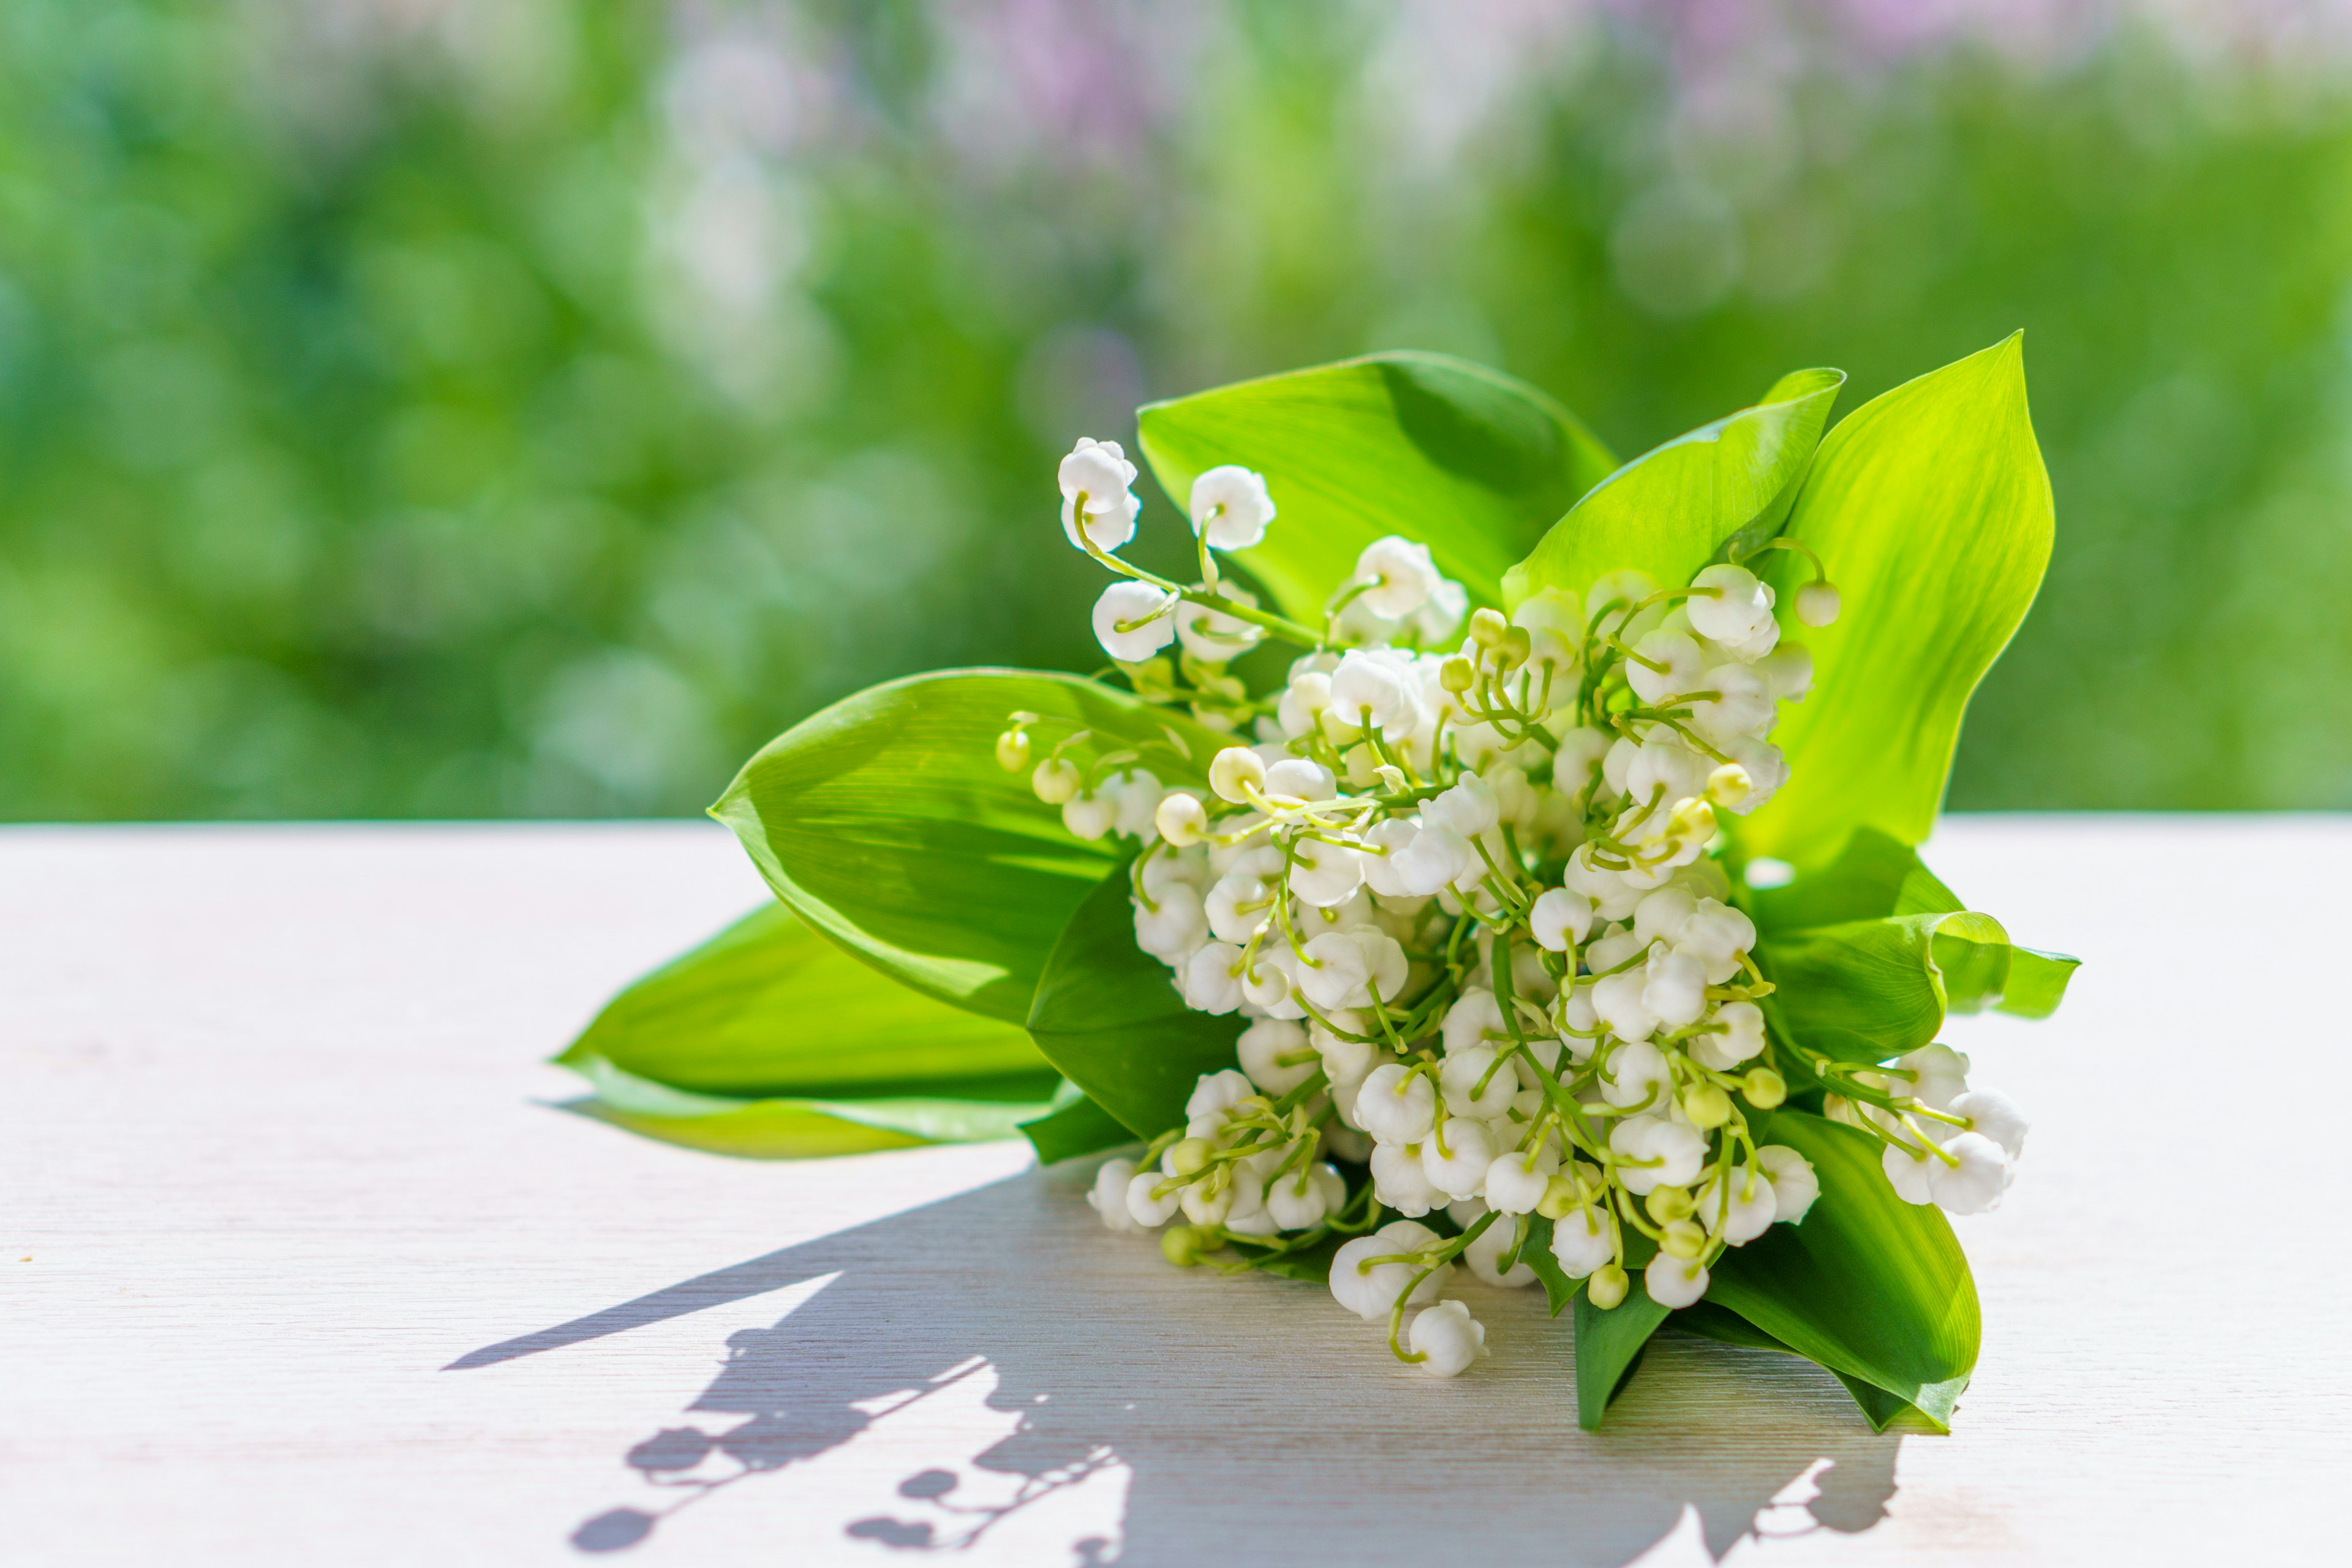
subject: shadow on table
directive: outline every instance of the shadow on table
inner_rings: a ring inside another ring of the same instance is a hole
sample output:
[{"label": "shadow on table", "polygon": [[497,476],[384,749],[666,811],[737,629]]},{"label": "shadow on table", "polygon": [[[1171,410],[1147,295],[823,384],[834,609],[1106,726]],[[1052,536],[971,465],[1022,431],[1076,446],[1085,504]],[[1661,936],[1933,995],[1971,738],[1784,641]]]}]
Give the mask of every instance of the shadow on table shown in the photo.
[{"label": "shadow on table", "polygon": [[1695,1530],[1716,1559],[1746,1536],[1868,1531],[1885,1515],[1901,1436],[1873,1434],[1828,1375],[1790,1358],[1664,1335],[1600,1434],[1575,1426],[1567,1323],[1545,1319],[1540,1292],[1463,1289],[1496,1353],[1462,1379],[1435,1383],[1391,1361],[1379,1331],[1346,1316],[1310,1286],[1168,1268],[1149,1241],[1107,1235],[1079,1198],[1087,1171],[1033,1171],[973,1192],[699,1277],[581,1319],[472,1352],[453,1371],[541,1353],[835,1275],[772,1327],[732,1333],[720,1373],[686,1408],[704,1420],[651,1433],[624,1456],[646,1486],[637,1500],[585,1520],[570,1539],[584,1553],[646,1544],[677,1513],[862,1443],[898,1489],[861,1500],[846,1471],[828,1471],[821,1497],[848,1537],[903,1552],[955,1550],[1015,1537],[1080,1563],[1423,1559],[1431,1536],[1450,1536],[1480,1557],[1618,1568],[1678,1529]]}]

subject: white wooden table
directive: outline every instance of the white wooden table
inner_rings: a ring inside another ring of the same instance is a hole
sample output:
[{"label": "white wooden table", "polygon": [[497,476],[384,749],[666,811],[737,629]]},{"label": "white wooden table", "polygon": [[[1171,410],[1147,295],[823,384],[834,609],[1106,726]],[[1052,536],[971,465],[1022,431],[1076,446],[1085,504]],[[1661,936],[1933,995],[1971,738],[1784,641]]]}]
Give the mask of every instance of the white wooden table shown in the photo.
[{"label": "white wooden table", "polygon": [[1952,1435],[1871,1434],[1828,1375],[1782,1357],[1665,1339],[1599,1435],[1575,1428],[1568,1333],[1526,1292],[1478,1296],[1497,1356],[1450,1384],[1397,1368],[1372,1331],[1303,1286],[1171,1270],[1149,1246],[1104,1234],[1076,1197],[1085,1172],[1036,1172],[1018,1144],[788,1164],[740,1163],[653,1144],[554,1108],[574,1083],[541,1063],[616,985],[763,896],[731,840],[711,826],[0,830],[0,1561],[14,1564],[532,1564],[624,1554],[648,1563],[875,1563],[952,1550],[970,1562],[1185,1563],[2206,1563],[2346,1561],[2339,1499],[2352,1467],[2352,1312],[2341,1141],[2352,821],[2084,817],[1954,820],[1929,852],[1945,879],[2025,940],[2088,960],[2057,1021],[1965,1021],[1948,1035],[2038,1118],[2021,1179],[2001,1212],[1959,1224],[1985,1298],[1985,1352]]}]

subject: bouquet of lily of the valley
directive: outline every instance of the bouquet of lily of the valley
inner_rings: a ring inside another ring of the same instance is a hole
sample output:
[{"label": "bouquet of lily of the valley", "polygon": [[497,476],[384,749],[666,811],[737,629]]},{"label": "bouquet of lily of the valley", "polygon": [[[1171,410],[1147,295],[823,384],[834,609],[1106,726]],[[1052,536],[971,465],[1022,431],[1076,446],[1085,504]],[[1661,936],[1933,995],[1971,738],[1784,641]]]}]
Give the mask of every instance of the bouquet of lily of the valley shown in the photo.
[{"label": "bouquet of lily of the valley", "polygon": [[646,1131],[740,1152],[809,1152],[1025,1131],[1049,1161],[1109,1150],[1087,1197],[1111,1232],[1153,1234],[1170,1263],[1308,1279],[1376,1328],[1397,1361],[1453,1376],[1484,1354],[1484,1329],[1448,1288],[1461,1271],[1574,1307],[1579,1407],[1592,1425],[1661,1326],[1808,1356],[1839,1376],[1878,1426],[1907,1406],[1945,1424],[1979,1347],[1975,1289],[1945,1215],[1991,1210],[2017,1171],[2026,1119],[1936,1037],[1948,1011],[2052,1012],[2075,961],[2015,945],[1920,863],[1969,692],[2025,615],[2048,558],[2053,515],[2013,339],[1881,396],[1823,435],[1842,374],[1799,371],[1746,408],[1621,466],[1557,403],[1502,375],[1434,355],[1389,354],[1222,389],[1141,410],[1141,454],[1192,519],[1198,577],[1165,579],[1122,558],[1139,525],[1138,469],[1117,443],[1083,440],[1059,465],[1063,534],[1110,574],[1091,622],[1110,665],[1094,677],[963,669],[877,687],[802,723],[752,758],[719,805],[782,901],[623,994],[565,1056],[597,1085],[591,1110]]}]

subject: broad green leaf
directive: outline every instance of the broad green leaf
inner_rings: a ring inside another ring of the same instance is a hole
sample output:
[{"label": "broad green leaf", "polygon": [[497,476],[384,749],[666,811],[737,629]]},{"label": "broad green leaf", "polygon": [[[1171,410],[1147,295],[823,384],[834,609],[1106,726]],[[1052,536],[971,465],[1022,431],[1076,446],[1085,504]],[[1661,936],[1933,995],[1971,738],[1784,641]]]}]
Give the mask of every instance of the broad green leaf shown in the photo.
[{"label": "broad green leaf", "polygon": [[2015,946],[2006,987],[1997,1010],[2024,1018],[2043,1018],[2054,1014],[2063,998],[2070,979],[2083,961],[2071,955]]},{"label": "broad green leaf", "polygon": [[1580,600],[1594,581],[1612,571],[1630,568],[1645,571],[1664,587],[1683,584],[1733,542],[1748,551],[1778,531],[1818,443],[1845,374],[1836,370],[1807,370],[1784,377],[1756,405],[1687,433],[1625,464],[1583,497],[1503,579],[1508,607],[1546,588],[1562,589]]},{"label": "broad green leaf", "polygon": [[1027,1026],[1043,1054],[1086,1094],[1137,1135],[1148,1138],[1184,1121],[1184,1108],[1200,1075],[1236,1065],[1235,1042],[1245,1021],[1236,1016],[1213,1016],[1186,1008],[1166,966],[1136,946],[1129,878],[1122,871],[1099,883],[1069,919],[1036,986]]},{"label": "broad green leaf", "polygon": [[2022,620],[2041,584],[2054,534],[2052,493],[2029,418],[2020,335],[1883,395],[1841,422],[1822,443],[1784,529],[1820,554],[1843,599],[1841,618],[1828,628],[1805,628],[1793,621],[1794,595],[1811,571],[1793,552],[1780,552],[1771,572],[1788,632],[1812,649],[1814,687],[1806,701],[1785,709],[1773,738],[1789,756],[1790,780],[1738,829],[1747,848],[1807,868],[1833,858],[1857,826],[1874,826],[1909,845],[1926,839],[1941,799],[1968,699]]},{"label": "broad green leaf", "polygon": [[[1798,1352],[1713,1300],[1703,1300],[1671,1315],[1665,1328],[1685,1332],[1723,1343],[1794,1355]],[[1874,1431],[1882,1431],[1905,1409],[1910,1408],[1908,1402],[1883,1389],[1831,1369],[1832,1373],[1854,1399]]]},{"label": "broad green leaf", "polygon": [[1779,888],[1755,890],[1749,895],[1759,931],[1769,933],[1905,915],[1958,912],[1966,905],[1926,867],[1913,848],[1873,827],[1857,829],[1835,861]]},{"label": "broad green leaf", "polygon": [[735,831],[776,893],[812,926],[888,975],[940,999],[1005,1022],[1024,1023],[1036,980],[1071,913],[1116,863],[1114,847],[1080,841],[1063,829],[1059,811],[1034,799],[1026,773],[1006,773],[994,761],[994,742],[1014,710],[1044,715],[1033,732],[1038,754],[1082,728],[1094,738],[1070,753],[1081,765],[1119,749],[1140,748],[1142,764],[1166,783],[1199,783],[1221,737],[1129,695],[1074,676],[1006,670],[960,670],[924,675],[869,689],[798,724],[751,758],[711,812]]},{"label": "broad green leaf", "polygon": [[1528,1215],[1529,1235],[1519,1258],[1536,1273],[1546,1292],[1549,1315],[1556,1318],[1581,1291],[1582,1282],[1567,1277],[1549,1248],[1554,1221],[1538,1214]]},{"label": "broad green leaf", "polygon": [[845,1099],[803,1097],[721,1097],[679,1090],[631,1075],[594,1056],[568,1063],[587,1078],[596,1091],[593,1099],[568,1103],[567,1108],[655,1139],[715,1152],[758,1158],[803,1158],[908,1147],[925,1143],[993,1141],[1019,1136],[1020,1124],[1051,1109],[1052,1075],[999,1081],[1001,1090],[1027,1098],[969,1099],[922,1094]]},{"label": "broad green leaf", "polygon": [[1030,1141],[1041,1163],[1049,1164],[1106,1150],[1132,1142],[1134,1135],[1102,1107],[1066,1082],[1065,1087],[1069,1092],[1066,1101],[1043,1117],[1022,1124],[1021,1131]]},{"label": "broad green leaf", "polygon": [[[1761,937],[1755,951],[1758,965],[1778,988],[1772,998],[1781,1020],[1801,1045],[1844,1061],[1884,1061],[1933,1041],[1947,1015],[2003,1007],[2019,953],[1998,921],[1979,912],[1895,915]],[[2022,1009],[2038,1017],[2054,1009],[2074,960],[2035,952],[2026,963]]]},{"label": "broad green leaf", "polygon": [[1536,388],[1479,365],[1437,354],[1396,352],[1270,377],[1145,406],[1138,415],[1141,449],[1181,514],[1196,476],[1215,466],[1236,463],[1263,473],[1278,512],[1263,543],[1236,556],[1288,616],[1319,626],[1327,600],[1370,542],[1392,533],[1427,543],[1439,568],[1484,603],[1499,602],[1503,574],[1579,497],[1613,468],[1614,458],[1567,409]]},{"label": "broad green leaf", "polygon": [[1980,1338],[1978,1297],[1965,1259],[1941,1211],[1901,1201],[1883,1176],[1877,1142],[1855,1130],[1784,1107],[1758,1130],[1759,1142],[1790,1145],[1811,1162],[1821,1183],[1821,1197],[1800,1225],[1774,1225],[1759,1238],[1717,1259],[1708,1297],[1804,1357],[1913,1405],[1938,1429],[1947,1429],[1955,1402],[1975,1364]]},{"label": "broad green leaf", "polygon": [[1670,1311],[1648,1296],[1640,1270],[1631,1268],[1631,1288],[1625,1300],[1607,1311],[1595,1307],[1582,1289],[1575,1298],[1574,1363],[1580,1426],[1588,1431],[1599,1428],[1608,1405],[1630,1381],[1651,1338],[1666,1321]]},{"label": "broad green leaf", "polygon": [[780,904],[770,904],[622,991],[557,1060],[564,1064],[596,1057],[634,1076],[681,1089],[734,1095],[956,1092],[948,1085],[1012,1074],[1033,1077],[1050,1068],[1024,1029],[928,997],[849,955]]}]

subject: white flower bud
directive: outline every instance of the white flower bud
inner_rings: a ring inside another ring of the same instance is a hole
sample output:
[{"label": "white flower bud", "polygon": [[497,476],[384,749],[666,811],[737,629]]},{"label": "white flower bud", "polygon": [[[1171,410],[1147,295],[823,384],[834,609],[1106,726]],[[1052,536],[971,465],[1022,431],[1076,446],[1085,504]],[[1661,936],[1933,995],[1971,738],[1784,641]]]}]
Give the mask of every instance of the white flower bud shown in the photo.
[{"label": "white flower bud", "polygon": [[1571,1279],[1583,1279],[1612,1261],[1613,1255],[1612,1230],[1601,1212],[1594,1207],[1574,1209],[1553,1223],[1551,1250],[1563,1273]]},{"label": "white flower bud", "polygon": [[[1259,625],[1187,600],[1180,603],[1173,612],[1173,629],[1176,637],[1195,659],[1206,664],[1222,665],[1255,647],[1265,634]],[[1249,608],[1257,608],[1256,596],[1228,583],[1218,586],[1218,595]]]},{"label": "white flower bud", "polygon": [[1245,747],[1228,747],[1217,752],[1211,762],[1209,778],[1212,790],[1222,799],[1233,804],[1248,805],[1248,790],[1263,790],[1266,773],[1265,763],[1255,752]]},{"label": "white flower bud", "polygon": [[2007,1096],[1993,1089],[1973,1089],[1957,1096],[1946,1109],[1972,1121],[1970,1130],[1991,1139],[2012,1162],[2021,1156],[2030,1123],[2020,1107]]},{"label": "white flower bud", "polygon": [[1412,1144],[1429,1136],[1433,1129],[1438,1095],[1425,1074],[1411,1071],[1401,1064],[1391,1062],[1373,1068],[1364,1080],[1356,1100],[1357,1125],[1384,1144]]},{"label": "white flower bud", "polygon": [[1559,1158],[1548,1142],[1534,1150],[1507,1152],[1497,1156],[1487,1170],[1483,1192],[1486,1202],[1497,1211],[1509,1215],[1532,1213],[1547,1191],[1550,1176],[1559,1169]]},{"label": "white flower bud", "polygon": [[1832,584],[1824,580],[1807,584],[1799,589],[1796,598],[1796,614],[1801,623],[1811,627],[1823,627],[1832,624],[1841,613],[1841,595]]},{"label": "white flower bud", "polygon": [[1603,762],[1617,740],[1605,731],[1587,726],[1571,729],[1563,735],[1553,757],[1553,784],[1561,794],[1580,798],[1595,784]]},{"label": "white flower bud", "polygon": [[1263,476],[1238,465],[1223,465],[1203,471],[1194,480],[1190,490],[1188,510],[1195,533],[1215,550],[1231,551],[1251,548],[1261,542],[1276,512]]},{"label": "white flower bud", "polygon": [[1271,1097],[1286,1095],[1313,1076],[1319,1067],[1304,1026],[1295,1021],[1266,1019],[1255,1022],[1243,1032],[1236,1045],[1241,1068],[1252,1083]]},{"label": "white flower bud", "polygon": [[1099,840],[1109,833],[1116,822],[1117,807],[1113,800],[1098,795],[1081,795],[1070,800],[1063,806],[1062,816],[1066,829],[1078,838],[1089,841]]},{"label": "white flower bud", "polygon": [[1537,899],[1528,917],[1531,931],[1538,945],[1551,952],[1564,952],[1571,940],[1580,943],[1592,926],[1594,911],[1590,898],[1564,888],[1548,889]]},{"label": "white flower bud", "polygon": [[1467,840],[1446,827],[1425,823],[1403,849],[1391,853],[1391,877],[1407,896],[1421,897],[1436,893],[1453,885],[1482,864]]},{"label": "white flower bud", "polygon": [[1186,964],[1181,988],[1186,1005],[1195,1011],[1214,1015],[1231,1014],[1241,1005],[1244,996],[1238,973],[1241,961],[1240,949],[1226,942],[1214,941],[1200,949]]},{"label": "white flower bud", "polygon": [[1134,907],[1134,925],[1139,948],[1164,963],[1172,963],[1188,958],[1210,939],[1200,894],[1188,885],[1179,882],[1162,889],[1155,898],[1156,909],[1136,900]]},{"label": "white flower bud", "polygon": [[1209,822],[1204,805],[1196,795],[1180,790],[1171,792],[1162,798],[1154,812],[1153,822],[1160,835],[1172,847],[1182,848],[1200,843],[1209,831]]},{"label": "white flower bud", "polygon": [[1119,1158],[1108,1161],[1098,1168],[1096,1179],[1087,1196],[1087,1203],[1097,1211],[1106,1227],[1117,1233],[1132,1233],[1141,1228],[1128,1208],[1127,1191],[1137,1173],[1134,1161]]},{"label": "white flower bud", "polygon": [[1097,600],[1092,613],[1092,626],[1099,643],[1113,659],[1124,663],[1138,663],[1153,657],[1175,639],[1175,625],[1168,595],[1146,584],[1123,578],[1109,584]]},{"label": "white flower bud", "polygon": [[1156,1191],[1167,1178],[1158,1171],[1141,1171],[1131,1177],[1124,1197],[1130,1216],[1140,1228],[1155,1229],[1171,1220],[1181,1209],[1181,1194],[1173,1189],[1161,1195]]},{"label": "white flower bud", "polygon": [[1538,1283],[1538,1275],[1523,1258],[1515,1258],[1507,1269],[1499,1267],[1504,1258],[1517,1251],[1518,1226],[1515,1218],[1506,1216],[1496,1221],[1467,1244],[1461,1257],[1473,1275],[1486,1284],[1505,1289],[1519,1289]]},{"label": "white flower bud", "polygon": [[1702,569],[1693,580],[1694,587],[1716,591],[1694,595],[1684,605],[1690,624],[1699,635],[1725,643],[1737,643],[1751,637],[1772,621],[1773,590],[1742,567],[1725,563]]},{"label": "white flower bud", "polygon": [[1039,763],[1032,776],[1032,787],[1038,799],[1047,805],[1063,805],[1076,796],[1083,783],[1080,770],[1066,758],[1052,757]]},{"label": "white flower bud", "polygon": [[1331,705],[1331,684],[1328,673],[1308,669],[1292,677],[1277,706],[1276,721],[1286,737],[1295,738],[1314,732],[1321,714]]},{"label": "white flower bud", "polygon": [[1444,1205],[1447,1196],[1430,1182],[1421,1158],[1422,1145],[1382,1142],[1376,1145],[1369,1163],[1377,1201],[1408,1217],[1417,1217]]},{"label": "white flower bud", "polygon": [[1476,1197],[1482,1194],[1486,1172],[1493,1163],[1494,1150],[1486,1121],[1462,1117],[1449,1118],[1436,1134],[1421,1143],[1423,1167],[1432,1185],[1455,1199]]},{"label": "white flower bud", "polygon": [[1416,1314],[1409,1332],[1410,1350],[1425,1358],[1417,1363],[1423,1372],[1440,1377],[1456,1376],[1485,1354],[1485,1329],[1459,1300],[1445,1300]]},{"label": "white flower bud", "polygon": [[1645,1040],[1621,1044],[1610,1056],[1601,1074],[1601,1091],[1607,1103],[1619,1107],[1649,1106],[1661,1109],[1673,1099],[1672,1080],[1666,1059],[1657,1047]]},{"label": "white flower bud", "polygon": [[1931,1159],[1925,1167],[1931,1201],[1950,1214],[1965,1215],[1988,1212],[1997,1207],[2014,1176],[2014,1168],[2000,1145],[1980,1132],[1966,1131],[1951,1138],[1941,1145],[1945,1158]]},{"label": "white flower bud", "polygon": [[1652,1300],[1671,1310],[1693,1306],[1705,1295],[1709,1282],[1708,1270],[1695,1258],[1685,1260],[1661,1250],[1644,1270],[1643,1283]]},{"label": "white flower bud", "polygon": [[1345,1202],[1345,1183],[1334,1167],[1326,1162],[1279,1175],[1266,1192],[1265,1202],[1267,1211],[1280,1230],[1300,1230],[1319,1224]]}]

